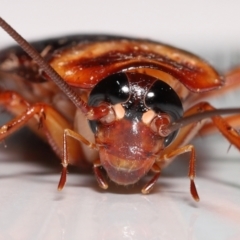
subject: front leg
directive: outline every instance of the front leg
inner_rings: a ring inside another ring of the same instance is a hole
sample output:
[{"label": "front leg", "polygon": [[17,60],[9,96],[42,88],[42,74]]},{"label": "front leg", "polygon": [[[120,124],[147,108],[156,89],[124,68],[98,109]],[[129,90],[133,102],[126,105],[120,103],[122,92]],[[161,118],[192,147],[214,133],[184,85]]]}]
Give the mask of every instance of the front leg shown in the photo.
[{"label": "front leg", "polygon": [[184,153],[189,152],[191,153],[190,157],[189,166],[189,170],[188,175],[190,179],[190,190],[191,194],[195,201],[199,201],[200,200],[195,184],[194,179],[196,175],[195,164],[196,160],[196,156],[195,149],[193,145],[187,145],[180,148],[174,150],[161,156],[156,162],[161,164],[162,160],[165,163],[169,161],[171,161],[171,159],[179,155]]},{"label": "front leg", "polygon": [[106,189],[108,188],[108,184],[105,178],[104,177],[102,172],[100,168],[102,167],[100,160],[101,159],[96,159],[98,160],[95,160],[93,167],[94,172],[96,177],[96,179],[99,185],[102,189]]},{"label": "front leg", "polygon": [[64,186],[66,182],[67,169],[69,162],[69,152],[72,152],[70,151],[69,150],[69,146],[71,146],[71,144],[69,144],[69,141],[74,139],[84,144],[89,147],[89,148],[94,150],[98,150],[96,144],[90,142],[81,135],[70,129],[64,129],[63,138],[63,147],[62,166],[62,170],[60,180],[58,186],[58,190],[61,191]]},{"label": "front leg", "polygon": [[154,163],[151,169],[154,173],[155,173],[153,177],[142,189],[142,193],[144,194],[148,194],[153,188],[159,177],[161,172],[161,168],[155,163]]},{"label": "front leg", "polygon": [[[13,91],[6,91],[0,93],[0,105],[4,107],[8,111],[17,116],[2,126],[0,129],[0,140],[4,139],[22,127],[26,125],[30,127],[33,130],[40,136],[47,140],[56,154],[60,157],[67,155],[67,162],[75,163],[75,165],[80,158],[81,160],[82,152],[81,148],[78,142],[73,139],[69,139],[68,142],[70,146],[69,149],[63,148],[64,134],[64,129],[68,129],[72,127],[72,126],[62,115],[49,105],[42,103],[37,103],[32,105],[25,100],[22,96],[17,93]],[[66,174],[65,168],[64,168],[61,179],[63,179]],[[63,161],[63,165],[64,165],[66,161]]]}]

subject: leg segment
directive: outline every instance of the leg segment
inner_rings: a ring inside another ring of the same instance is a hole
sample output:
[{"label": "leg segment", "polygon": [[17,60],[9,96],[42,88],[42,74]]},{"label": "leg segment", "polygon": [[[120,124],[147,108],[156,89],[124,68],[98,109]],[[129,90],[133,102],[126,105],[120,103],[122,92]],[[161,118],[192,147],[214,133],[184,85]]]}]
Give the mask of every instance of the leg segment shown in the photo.
[{"label": "leg segment", "polygon": [[[68,129],[72,127],[70,123],[60,114],[56,110],[50,106],[43,103],[39,103],[32,105],[27,102],[18,94],[14,92],[10,91],[0,93],[0,104],[7,110],[16,116],[14,119],[3,125],[0,129],[0,140],[4,139],[14,132],[21,128],[22,126],[27,125],[33,130],[40,136],[47,140],[55,152],[61,159],[63,155],[67,156],[67,161],[63,159],[63,167],[69,162],[76,164],[79,159],[82,155],[81,147],[80,147],[79,143],[72,138],[68,140],[69,147],[67,148],[64,144],[64,149],[63,147],[64,137],[66,134],[63,129]],[[66,176],[66,168],[64,168],[62,173],[61,182],[64,182],[64,176]],[[80,141],[86,144],[87,141],[82,138],[78,138],[74,134],[71,134]],[[42,131],[39,131],[39,126],[42,126]]]},{"label": "leg segment", "polygon": [[[213,128],[218,129],[228,141],[239,149],[240,149],[240,136],[237,130],[236,130],[227,122],[233,123],[239,126],[239,120],[240,116],[238,115],[232,117],[223,118],[220,116],[215,116],[211,118],[212,123],[206,125],[206,129],[205,127],[206,121],[204,120],[199,123],[189,125],[181,129],[177,137],[171,145],[163,150],[159,158],[156,162],[160,167],[164,167],[170,163],[176,156],[183,153],[187,151],[191,151],[190,165],[189,170],[189,175],[191,182],[191,193],[194,199],[198,201],[199,199],[194,182],[195,172],[195,151],[192,145],[183,146],[186,144],[200,132],[206,133],[206,132]],[[199,112],[206,111],[215,109],[209,103],[203,102],[197,104],[185,112],[184,116],[189,116]]]},{"label": "leg segment", "polygon": [[153,188],[159,177],[161,172],[161,168],[155,163],[152,167],[152,169],[151,169],[155,174],[151,180],[142,188],[142,193],[144,194],[148,194]]},{"label": "leg segment", "polygon": [[[65,128],[71,128],[71,124],[60,114],[54,109],[50,106],[44,103],[39,103],[32,105],[28,103],[18,94],[14,92],[2,92],[0,95],[0,104],[4,106],[7,110],[16,116],[14,119],[3,125],[0,129],[0,140],[4,139],[25,125],[27,125],[33,130],[40,136],[48,140],[49,143],[60,158],[62,155],[62,146],[63,132]],[[73,146],[71,150],[75,149],[71,154],[71,158],[74,159],[80,155],[78,150],[79,146],[72,142]],[[42,126],[43,131],[39,131],[39,126]]]},{"label": "leg segment", "polygon": [[[64,129],[63,138],[63,148],[62,165],[63,167],[62,170],[61,176],[58,187],[59,192],[64,187],[66,180],[67,171],[67,167],[69,163],[69,153],[70,151],[69,146],[71,146],[69,143],[69,141],[74,139],[88,146],[89,148],[97,150],[97,146],[93,143],[90,142],[81,135],[77,133],[70,129]],[[71,138],[68,138],[69,137]]]},{"label": "leg segment", "polygon": [[194,200],[199,201],[199,197],[197,191],[194,181],[194,179],[196,175],[195,167],[196,157],[195,150],[193,145],[186,145],[186,146],[176,149],[168,153],[163,155],[158,161],[161,162],[163,159],[165,162],[174,157],[187,152],[189,152],[192,154],[190,155],[189,170],[188,175],[190,179],[190,190],[191,194],[194,199]]},{"label": "leg segment", "polygon": [[[218,129],[229,142],[233,145],[240,149],[240,136],[237,130],[236,130],[229,124],[233,124],[233,126],[240,126],[240,115],[230,116],[231,117],[224,118],[220,116],[215,116],[211,118],[212,123],[207,123],[207,120],[203,120],[200,122],[188,125],[188,126],[181,128],[178,135],[171,145],[164,149],[161,153],[160,157],[167,153],[172,151],[189,143],[193,138],[199,134],[205,134],[209,131]],[[184,117],[192,115],[197,113],[215,109],[209,103],[205,102],[201,102],[192,107],[184,113]],[[159,164],[163,167],[168,164],[163,161]]]},{"label": "leg segment", "polygon": [[100,168],[101,166],[100,160],[99,159],[94,162],[94,166],[93,167],[96,178],[99,185],[102,189],[107,189],[108,187],[108,185],[106,179],[104,177]]},{"label": "leg segment", "polygon": [[[226,120],[220,116],[215,116],[211,118],[212,121],[215,126],[229,142],[240,150],[240,137],[239,132],[232,127]],[[200,103],[199,105],[198,103],[199,111],[204,111],[212,110],[216,109],[209,104],[209,103]]]},{"label": "leg segment", "polygon": [[[210,122],[208,123],[207,123],[200,129],[199,134],[202,136],[214,133],[217,131],[216,125],[214,123]],[[224,121],[228,123],[231,126],[235,128],[240,128],[240,114],[236,115],[230,116],[224,118]]]}]

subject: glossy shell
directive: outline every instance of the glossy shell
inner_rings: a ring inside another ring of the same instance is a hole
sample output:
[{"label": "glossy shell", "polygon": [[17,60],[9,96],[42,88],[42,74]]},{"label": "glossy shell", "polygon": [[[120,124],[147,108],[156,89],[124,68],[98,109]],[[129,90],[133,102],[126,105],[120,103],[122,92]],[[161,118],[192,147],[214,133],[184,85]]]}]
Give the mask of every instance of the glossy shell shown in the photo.
[{"label": "glossy shell", "polygon": [[[100,81],[104,78],[117,72],[136,72],[145,74],[163,80],[174,89],[184,104],[188,96],[194,92],[202,92],[217,89],[223,85],[223,80],[212,67],[195,55],[168,45],[144,39],[137,39],[125,37],[101,35],[75,35],[32,42],[31,44],[53,67],[70,85],[74,86],[84,100],[87,101],[92,88]],[[66,118],[73,125],[75,130],[91,141],[94,141],[94,135],[88,127],[87,121],[85,117],[58,88],[39,68],[19,46],[14,46],[5,49],[0,52],[0,73],[1,83],[3,87],[20,93],[29,103],[44,102],[50,104]],[[89,151],[88,147],[81,143],[84,158],[89,162],[93,162],[97,157],[96,151]],[[72,160],[72,164],[78,164],[77,161]],[[12,112],[15,116],[18,110]],[[36,131],[39,136],[39,131]]]},{"label": "glossy shell", "polygon": [[[201,121],[200,126],[196,122],[202,120],[204,115],[197,115],[213,109],[211,116],[213,123],[218,129],[231,143],[239,148],[239,134],[217,114],[223,114],[206,102],[194,102],[196,94],[205,92],[220,88],[224,83],[223,78],[208,64],[197,56],[171,46],[148,40],[122,37],[91,35],[80,35],[40,41],[31,44],[63,79],[57,78],[45,67],[46,74],[18,47],[11,47],[4,50],[0,53],[0,75],[2,87],[2,103],[6,109],[17,117],[1,128],[2,140],[25,124],[36,130],[33,120],[43,127],[43,131],[48,142],[56,153],[62,158],[62,172],[58,187],[60,191],[65,185],[68,165],[78,163],[82,158],[92,163],[95,176],[100,187],[107,190],[108,186],[102,172],[103,167],[111,180],[121,185],[127,185],[135,183],[151,169],[156,174],[142,189],[143,194],[149,193],[160,175],[161,169],[167,165],[176,156],[186,152],[191,152],[189,167],[190,189],[192,196],[198,202],[199,198],[194,181],[195,173],[195,151],[193,145],[185,145],[206,122]],[[117,97],[107,90],[114,87],[115,82],[123,91]],[[126,77],[122,85],[115,77]],[[104,100],[95,106],[95,99],[99,100],[99,96]],[[87,124],[87,120],[95,122],[90,129]],[[181,126],[180,132],[173,142],[176,132]],[[52,81],[56,82],[63,92],[54,85]],[[207,94],[200,94],[202,100]],[[53,76],[51,81],[47,75]],[[123,114],[117,112],[119,108]],[[41,65],[41,60],[37,62]],[[126,91],[130,94],[125,95]]]},{"label": "glossy shell", "polygon": [[[125,71],[141,69],[149,69],[162,71],[170,75],[179,81],[188,89],[193,92],[200,92],[212,90],[223,85],[223,80],[213,68],[207,63],[195,55],[171,46],[156,42],[142,39],[133,39],[125,37],[121,37],[98,35],[78,35],[74,36],[63,37],[31,43],[35,48],[42,53],[54,68],[70,85],[86,89],[91,89],[95,84],[108,75],[121,71]],[[13,47],[1,52],[0,57],[0,70],[18,74],[24,78],[35,82],[44,81],[45,79],[39,72],[38,66],[32,62],[26,54],[18,47]],[[17,58],[18,62],[8,62],[14,54]]]}]

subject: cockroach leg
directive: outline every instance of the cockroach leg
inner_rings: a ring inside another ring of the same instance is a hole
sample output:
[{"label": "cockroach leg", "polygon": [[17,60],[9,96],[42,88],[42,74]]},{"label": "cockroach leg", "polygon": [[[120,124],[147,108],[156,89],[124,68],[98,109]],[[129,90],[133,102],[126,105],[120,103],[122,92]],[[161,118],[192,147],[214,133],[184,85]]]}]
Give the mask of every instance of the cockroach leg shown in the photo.
[{"label": "cockroach leg", "polygon": [[70,129],[64,129],[63,138],[63,143],[64,149],[63,154],[64,158],[66,153],[67,153],[68,138],[66,137],[70,137],[84,144],[90,148],[91,149],[99,150],[98,149],[98,148],[96,144],[90,142],[85,138],[81,135]]},{"label": "cockroach leg", "polygon": [[[240,114],[235,114],[237,115],[229,116],[224,118],[220,116],[215,116],[211,117],[212,122],[206,121],[208,119],[202,121],[190,124],[180,129],[179,134],[170,146],[166,148],[161,152],[161,156],[165,155],[165,154],[174,150],[175,149],[185,145],[193,138],[198,134],[202,135],[211,133],[214,131],[220,131],[223,135],[230,143],[230,144],[235,146],[240,150],[240,136],[237,130],[233,129],[240,126]],[[184,117],[187,117],[201,112],[205,112],[216,109],[210,105],[210,104],[206,102],[202,102],[193,106],[185,112]],[[162,162],[161,165],[165,167],[167,163]]]},{"label": "cockroach leg", "polygon": [[190,158],[189,166],[189,170],[188,175],[190,179],[190,190],[191,194],[195,201],[199,201],[200,198],[199,197],[194,181],[194,179],[196,175],[195,166],[196,158],[195,149],[193,145],[186,145],[186,146],[176,149],[162,156],[161,157],[160,159],[155,162],[157,163],[163,161],[165,162],[179,155],[184,153],[189,152],[191,153]]},{"label": "cockroach leg", "polygon": [[99,185],[102,189],[106,189],[108,188],[108,184],[102,173],[101,168],[100,170],[101,164],[100,159],[96,159],[98,160],[95,160],[93,167],[94,172],[96,177],[96,179]]},{"label": "cockroach leg", "polygon": [[[212,134],[216,132],[217,130],[216,125],[214,123],[210,122],[208,123],[207,123],[200,129],[199,134],[201,136]],[[240,126],[240,116],[239,114],[237,115],[229,116],[224,118],[224,121],[232,127],[237,128],[239,128]]]},{"label": "cockroach leg", "polygon": [[63,166],[60,179],[58,186],[58,190],[61,191],[64,186],[66,182],[67,168],[67,164],[66,166],[63,164],[62,163]]},{"label": "cockroach leg", "polygon": [[[30,105],[18,94],[14,92],[10,91],[0,92],[0,105],[2,105],[7,111],[14,112],[13,114],[19,115],[27,109]],[[14,132],[16,128],[18,129],[28,121],[28,119],[26,119],[26,116],[21,117],[23,118],[18,118],[17,121],[12,121],[7,124],[3,125],[0,130],[0,138],[1,140],[8,136],[13,132]]]},{"label": "cockroach leg", "polygon": [[[211,117],[213,124],[222,134],[229,142],[240,150],[240,136],[237,130],[234,129],[227,121],[227,120],[220,116],[215,116]],[[203,102],[196,105],[194,108],[196,108],[198,112],[202,111],[206,111],[213,110],[216,109],[208,103],[207,102]]]},{"label": "cockroach leg", "polygon": [[89,148],[97,150],[97,146],[93,143],[90,142],[81,135],[70,129],[64,129],[63,138],[63,151],[62,162],[62,166],[63,166],[61,175],[58,187],[59,192],[63,188],[66,182],[67,168],[67,167],[69,163],[69,155],[68,157],[69,152],[70,152],[68,148],[69,144],[68,145],[69,138],[67,137],[69,137],[78,141],[88,146]]},{"label": "cockroach leg", "polygon": [[[0,104],[9,112],[16,116],[13,120],[9,121],[0,128],[0,140],[4,139],[25,125],[29,126],[31,129],[41,137],[48,141],[52,148],[59,157],[63,157],[63,143],[64,129],[68,129],[72,126],[60,113],[50,106],[44,103],[37,103],[33,105],[29,103],[20,95],[13,91],[6,91],[0,93]],[[69,139],[69,143],[68,162],[76,161],[81,155],[81,149],[78,142],[73,139]],[[64,178],[66,175],[67,170],[65,164],[63,169],[60,186],[63,186],[65,181]],[[39,130],[39,123],[43,127]],[[86,141],[81,141],[86,144]]]},{"label": "cockroach leg", "polygon": [[152,167],[151,170],[155,173],[153,177],[142,189],[142,193],[144,194],[148,194],[153,188],[159,177],[161,172],[161,168],[155,163]]},{"label": "cockroach leg", "polygon": [[[31,106],[23,99],[17,94],[13,92],[5,92],[0,94],[0,104],[4,106],[9,112],[14,112],[15,114],[25,108],[25,111],[17,116],[17,117],[5,124],[0,128],[0,140],[4,139],[12,133],[19,129],[23,126],[27,124],[30,120],[37,116],[37,121],[39,121],[39,119],[43,119],[41,115],[44,110],[47,106],[44,104],[36,104],[32,106]],[[18,109],[15,111],[10,111],[14,109]]]},{"label": "cockroach leg", "polygon": [[[183,146],[195,136],[198,134],[207,134],[217,130],[221,132],[230,143],[240,149],[240,136],[237,130],[232,127],[240,126],[239,120],[240,118],[240,114],[223,118],[219,116],[215,116],[211,118],[212,122],[208,123],[204,120],[199,123],[190,124],[180,129],[180,131],[178,135],[172,144],[168,147],[162,151],[159,159],[156,163],[161,167],[165,167],[179,154],[183,153],[187,150],[190,151],[187,146]],[[193,180],[195,176],[195,152],[193,148],[190,163],[189,176],[191,180],[191,184],[190,186],[192,194],[195,200],[199,200],[195,185]],[[185,112],[184,117],[193,115],[199,112],[209,111],[214,109],[208,102],[202,102],[195,105],[189,109]],[[179,149],[183,149],[183,150],[179,152]]]}]

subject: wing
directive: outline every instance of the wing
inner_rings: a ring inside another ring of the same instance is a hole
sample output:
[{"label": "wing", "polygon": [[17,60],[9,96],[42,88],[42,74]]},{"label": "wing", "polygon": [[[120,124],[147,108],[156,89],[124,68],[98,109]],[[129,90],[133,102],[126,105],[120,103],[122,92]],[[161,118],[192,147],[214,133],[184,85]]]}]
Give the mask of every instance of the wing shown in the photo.
[{"label": "wing", "polygon": [[[90,89],[102,79],[111,74],[121,71],[128,71],[136,69],[152,69],[164,72],[172,76],[191,91],[196,92],[208,91],[222,86],[224,82],[222,77],[207,63],[195,55],[171,46],[149,40],[105,35],[77,35],[73,36],[63,37],[35,42],[31,43],[62,77],[71,85],[81,88]],[[35,63],[18,47],[11,47],[4,50],[0,53],[0,71],[12,73],[34,82],[46,81],[49,78],[43,74]]]}]

